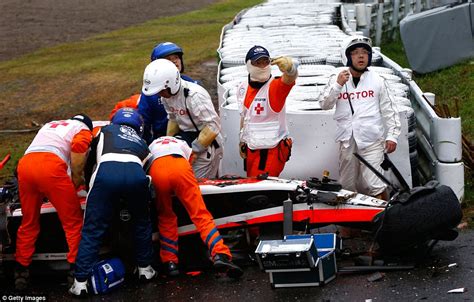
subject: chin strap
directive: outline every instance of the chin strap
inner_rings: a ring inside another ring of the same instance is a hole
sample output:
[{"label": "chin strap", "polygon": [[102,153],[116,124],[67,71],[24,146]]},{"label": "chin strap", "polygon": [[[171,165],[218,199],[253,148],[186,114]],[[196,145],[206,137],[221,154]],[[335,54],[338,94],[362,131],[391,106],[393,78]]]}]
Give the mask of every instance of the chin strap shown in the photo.
[{"label": "chin strap", "polygon": [[248,80],[249,86],[250,86],[255,89],[259,89],[265,85],[268,81],[270,79],[270,77],[267,81],[263,82],[252,81],[250,78],[250,75],[248,75]]}]

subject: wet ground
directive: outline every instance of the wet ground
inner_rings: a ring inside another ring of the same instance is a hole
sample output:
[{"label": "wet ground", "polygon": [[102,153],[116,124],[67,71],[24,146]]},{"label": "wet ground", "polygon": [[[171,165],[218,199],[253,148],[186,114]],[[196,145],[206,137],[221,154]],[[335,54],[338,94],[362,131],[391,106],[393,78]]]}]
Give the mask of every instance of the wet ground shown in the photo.
[{"label": "wet ground", "polygon": [[[258,301],[371,301],[417,301],[421,300],[432,301],[474,301],[474,230],[461,231],[459,238],[452,242],[442,242],[436,245],[431,255],[425,259],[424,263],[418,267],[411,270],[382,272],[382,278],[377,281],[368,281],[379,272],[361,273],[339,273],[335,279],[323,287],[316,287],[273,289],[270,284],[268,275],[260,271],[257,266],[246,266],[243,278],[237,281],[231,280],[224,276],[215,275],[212,271],[203,271],[197,276],[186,275],[173,279],[161,277],[147,284],[138,284],[129,278],[124,286],[107,295],[89,297],[93,301],[223,301],[229,302]],[[48,301],[62,301],[72,299],[66,294],[67,288],[63,277],[49,275],[48,277],[36,276],[31,289],[27,294],[47,297]],[[4,296],[13,298],[18,294],[3,287],[0,298]],[[465,288],[466,292],[455,294],[447,292],[458,288]],[[0,284],[6,285],[4,279]]]}]

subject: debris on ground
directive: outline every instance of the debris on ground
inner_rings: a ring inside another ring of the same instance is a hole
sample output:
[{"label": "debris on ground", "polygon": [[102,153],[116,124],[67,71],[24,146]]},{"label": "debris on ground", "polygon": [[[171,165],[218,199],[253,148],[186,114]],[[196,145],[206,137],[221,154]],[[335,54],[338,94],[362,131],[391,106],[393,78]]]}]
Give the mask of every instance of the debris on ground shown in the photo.
[{"label": "debris on ground", "polygon": [[385,277],[385,274],[380,272],[377,272],[372,274],[366,279],[370,282],[372,282],[379,281]]},{"label": "debris on ground", "polygon": [[448,291],[447,293],[463,293],[467,291],[465,288],[456,288],[458,289],[453,289]]}]

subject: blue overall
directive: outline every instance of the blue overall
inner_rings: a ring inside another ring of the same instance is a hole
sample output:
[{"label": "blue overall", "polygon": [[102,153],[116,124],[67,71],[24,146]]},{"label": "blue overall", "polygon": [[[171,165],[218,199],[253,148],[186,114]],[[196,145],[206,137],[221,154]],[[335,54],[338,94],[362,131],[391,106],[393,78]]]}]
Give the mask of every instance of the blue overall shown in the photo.
[{"label": "blue overall", "polygon": [[133,233],[137,265],[141,267],[145,267],[152,263],[153,256],[152,239],[152,233],[148,202],[148,193],[149,181],[140,163],[150,154],[145,141],[140,138],[132,128],[122,125],[110,125],[102,128],[92,147],[87,166],[92,166],[97,160],[97,167],[93,175],[88,195],[82,235],[76,260],[76,267],[75,276],[78,281],[85,281],[91,273],[93,265],[98,261],[98,254],[104,235],[111,224],[114,212],[114,207],[118,206],[120,199],[126,200],[132,217],[134,229]]}]

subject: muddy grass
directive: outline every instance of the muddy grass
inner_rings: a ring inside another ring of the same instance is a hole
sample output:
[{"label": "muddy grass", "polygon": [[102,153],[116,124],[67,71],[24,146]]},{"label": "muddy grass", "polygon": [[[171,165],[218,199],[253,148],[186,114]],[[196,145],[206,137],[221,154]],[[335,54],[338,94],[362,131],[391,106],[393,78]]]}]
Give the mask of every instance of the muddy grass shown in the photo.
[{"label": "muddy grass", "polygon": [[[51,0],[2,0],[0,4],[1,15],[0,24],[0,62],[20,57],[41,48],[63,43],[82,40],[93,35],[127,27],[160,17],[169,16],[195,10],[219,1],[220,0],[176,0],[172,1],[158,0],[63,0],[59,1]],[[92,104],[78,104],[59,107],[55,98],[40,100],[42,109],[38,112],[33,103],[26,108],[16,108],[19,112],[0,116],[0,120],[2,131],[9,129],[37,129],[38,122],[66,117],[80,109],[88,112],[94,109]],[[0,173],[0,183],[11,177],[16,162],[34,136],[35,132],[16,133],[0,132],[0,160],[8,153],[15,155]],[[217,63],[215,59],[207,62],[200,62],[196,64],[186,64],[186,74],[202,82],[213,98],[217,100],[216,78],[217,72]],[[100,104],[105,111],[99,114],[96,107],[91,115],[108,116],[104,113],[113,108],[113,104]],[[2,104],[13,110],[6,100],[0,100]],[[132,87],[131,92],[138,93],[141,87]],[[128,97],[128,95],[117,96],[116,100]],[[37,112],[29,115],[26,111]],[[95,91],[100,97],[100,90]],[[92,90],[97,89],[89,86]]]},{"label": "muddy grass", "polygon": [[106,32],[145,22],[145,21],[161,17],[174,15],[198,9],[212,3],[218,2],[218,0],[176,0],[172,1],[158,0],[53,0],[1,0],[0,5],[0,61],[8,60],[31,52],[40,48],[66,42],[77,41],[95,34]]}]

